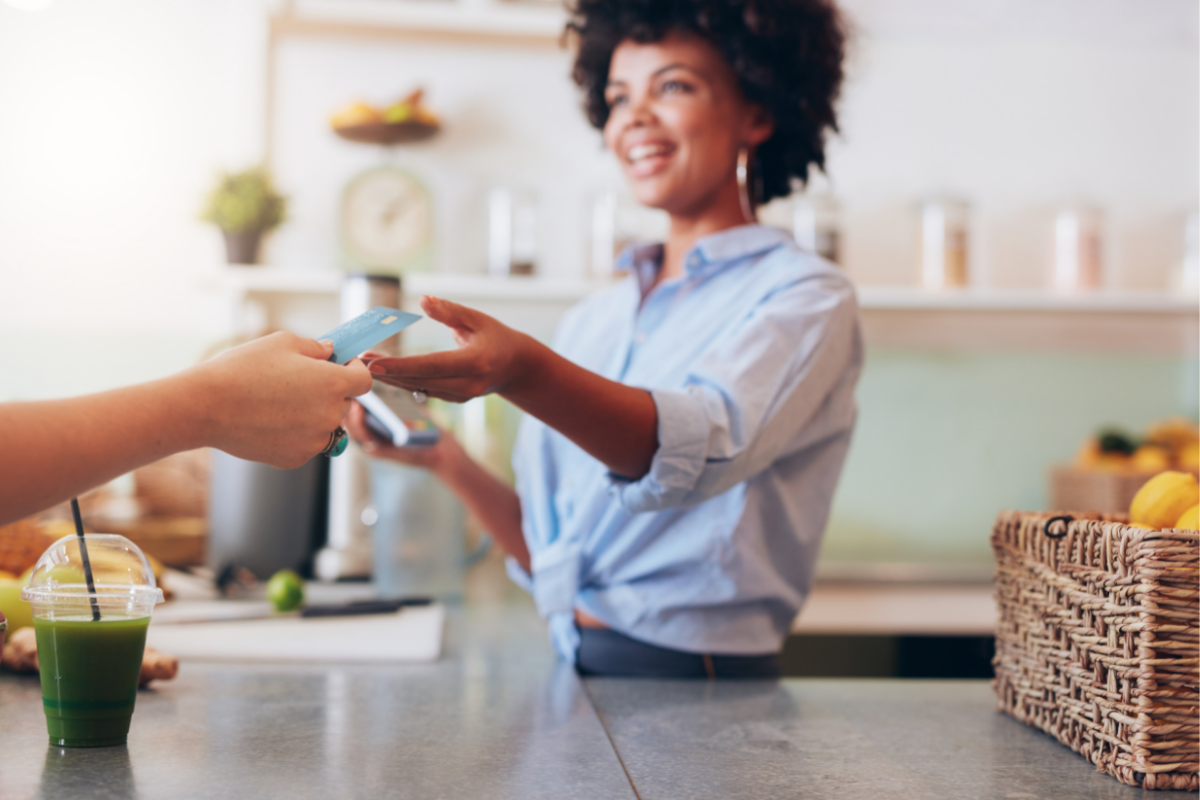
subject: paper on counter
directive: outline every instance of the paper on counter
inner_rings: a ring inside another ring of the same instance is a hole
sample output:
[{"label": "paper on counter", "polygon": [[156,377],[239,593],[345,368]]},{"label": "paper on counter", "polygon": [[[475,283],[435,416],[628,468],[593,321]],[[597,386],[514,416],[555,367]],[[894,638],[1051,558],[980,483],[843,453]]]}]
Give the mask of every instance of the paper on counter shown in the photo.
[{"label": "paper on counter", "polygon": [[395,614],[311,619],[291,618],[258,620],[238,620],[176,624],[151,623],[147,637],[147,645],[185,660],[264,662],[423,663],[436,661],[440,657],[445,613],[444,605],[435,604],[424,607],[407,607]]}]

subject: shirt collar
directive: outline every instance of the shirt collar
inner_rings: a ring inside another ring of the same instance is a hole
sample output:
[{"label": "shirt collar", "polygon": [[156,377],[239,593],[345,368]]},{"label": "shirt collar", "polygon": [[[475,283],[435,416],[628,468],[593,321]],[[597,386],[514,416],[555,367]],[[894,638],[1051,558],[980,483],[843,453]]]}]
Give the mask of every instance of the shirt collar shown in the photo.
[{"label": "shirt collar", "polygon": [[640,292],[643,296],[654,281],[661,266],[663,255],[663,246],[660,242],[651,244],[633,245],[624,248],[615,266],[619,270],[632,272],[639,286]]},{"label": "shirt collar", "polygon": [[[781,229],[755,224],[748,224],[724,230],[698,239],[684,261],[685,274],[695,275],[715,265],[767,251],[790,239],[789,235]],[[661,266],[664,245],[658,243],[628,246],[618,258],[616,266],[618,270],[629,270],[636,277],[643,293],[654,281]]]},{"label": "shirt collar", "polygon": [[685,258],[684,267],[689,274],[693,274],[708,265],[730,261],[770,250],[790,239],[789,235],[781,229],[755,224],[748,224],[724,230],[698,239],[690,252]]}]

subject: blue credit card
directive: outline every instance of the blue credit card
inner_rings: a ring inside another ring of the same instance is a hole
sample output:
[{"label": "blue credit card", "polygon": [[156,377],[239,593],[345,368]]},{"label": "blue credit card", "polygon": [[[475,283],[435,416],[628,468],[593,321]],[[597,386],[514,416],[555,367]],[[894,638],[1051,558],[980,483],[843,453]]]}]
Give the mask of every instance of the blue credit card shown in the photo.
[{"label": "blue credit card", "polygon": [[329,360],[340,364],[344,364],[389,337],[397,333],[423,317],[419,315],[384,307],[375,307],[347,322],[318,338],[333,341],[334,351]]}]

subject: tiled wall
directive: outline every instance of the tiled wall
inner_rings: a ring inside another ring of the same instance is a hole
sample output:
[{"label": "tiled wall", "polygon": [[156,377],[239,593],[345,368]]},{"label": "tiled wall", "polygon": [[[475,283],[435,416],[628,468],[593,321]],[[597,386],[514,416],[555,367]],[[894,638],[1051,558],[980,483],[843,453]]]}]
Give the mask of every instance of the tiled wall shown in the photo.
[{"label": "tiled wall", "polygon": [[954,563],[986,563],[991,558],[988,537],[995,513],[1003,508],[1044,509],[1047,502],[1047,470],[1053,463],[1070,460],[1083,440],[1099,426],[1116,423],[1137,432],[1158,418],[1181,414],[1196,417],[1198,377],[1195,356],[1181,357],[992,353],[936,354],[875,349],[870,353],[859,389],[860,418],[827,535],[823,558],[833,561],[912,561]]}]

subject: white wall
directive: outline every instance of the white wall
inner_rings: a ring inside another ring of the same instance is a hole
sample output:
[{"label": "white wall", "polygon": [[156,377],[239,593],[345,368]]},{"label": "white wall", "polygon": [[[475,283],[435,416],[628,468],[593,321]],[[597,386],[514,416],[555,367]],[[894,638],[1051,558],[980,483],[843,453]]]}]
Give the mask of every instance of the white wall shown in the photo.
[{"label": "white wall", "polygon": [[1184,216],[1197,204],[1199,83],[1196,2],[1135,2],[1131,0],[978,0],[960,4],[949,0],[852,0],[846,4],[861,26],[841,111],[845,130],[834,148],[829,171],[845,211],[847,265],[861,282],[902,283],[912,280],[915,243],[912,203],[920,195],[944,190],[963,195],[973,202],[972,256],[984,285],[1044,286],[1051,218],[1056,204],[1080,200],[1100,205],[1107,217],[1106,261],[1112,285],[1128,288],[1165,288],[1182,253]]},{"label": "white wall", "polygon": [[[368,40],[331,41],[299,37],[281,42],[278,55],[277,125],[272,160],[282,186],[295,194],[294,223],[281,231],[271,246],[272,259],[297,268],[327,268],[338,263],[336,215],[342,187],[356,173],[389,161],[411,170],[429,186],[435,201],[436,259],[440,271],[481,274],[486,268],[486,193],[493,184],[534,188],[543,210],[540,227],[541,271],[548,276],[582,277],[587,243],[586,213],[589,194],[618,180],[609,158],[601,149],[599,135],[583,120],[576,92],[566,77],[570,66],[568,53],[555,49]],[[391,150],[341,141],[329,129],[327,117],[356,97],[383,106],[400,98],[415,86],[426,86],[428,104],[443,117],[443,132],[430,141]]]},{"label": "white wall", "polygon": [[0,400],[76,393],[152,377],[189,365],[223,328],[210,302],[195,291],[197,273],[218,259],[219,241],[196,218],[201,199],[217,165],[245,163],[259,157],[264,19],[257,4],[234,0],[59,0],[42,12],[21,12],[0,4]]},{"label": "white wall", "polygon": [[[0,7],[0,399],[69,393],[146,378],[191,363],[225,324],[196,286],[201,273],[221,259],[219,237],[194,217],[215,168],[250,165],[261,157],[266,30],[263,0],[58,0],[47,10],[31,14]],[[1182,215],[1197,203],[1198,139],[1197,9],[1194,0],[851,0],[860,27],[843,104],[844,133],[833,147],[830,172],[845,212],[845,253],[850,271],[863,282],[903,283],[912,275],[912,200],[934,189],[950,189],[971,196],[976,212],[973,251],[985,281],[999,286],[1039,283],[1048,215],[1055,203],[1078,197],[1099,202],[1108,211],[1110,267],[1118,286],[1163,287],[1180,248]],[[396,156],[428,181],[437,199],[439,264],[451,271],[479,271],[483,260],[483,191],[494,182],[521,181],[537,186],[545,203],[546,274],[575,277],[585,268],[584,218],[590,193],[614,177],[596,135],[584,124],[566,75],[568,56],[552,51],[420,43],[287,40],[279,48],[275,156],[281,185],[293,195],[294,220],[270,246],[273,261],[297,268],[329,268],[337,259],[334,209],[342,186],[357,171],[380,161],[379,151],[344,144],[327,133],[327,114],[357,96],[383,103],[422,81],[446,124],[444,137]]]},{"label": "white wall", "polygon": [[264,25],[252,5],[232,0],[174,0],[168,4],[143,0],[60,0],[41,13],[18,12],[0,3],[0,317],[7,324],[44,325],[50,321],[77,329],[197,327],[203,323],[177,307],[190,302],[193,270],[217,257],[216,241],[195,218],[215,166],[257,158],[261,68],[254,59]]},{"label": "white wall", "polygon": [[[1198,94],[1195,3],[1157,3],[1062,1],[1036,3],[994,0],[966,5],[948,0],[854,0],[845,4],[857,30],[842,107],[843,133],[832,141],[829,173],[844,210],[846,265],[861,282],[899,284],[911,282],[915,248],[913,202],[939,190],[968,197],[974,206],[972,252],[981,284],[1036,287],[1044,282],[1050,223],[1056,204],[1081,200],[1102,206],[1107,216],[1107,260],[1113,286],[1163,289],[1181,252],[1183,218],[1197,200]],[[424,176],[439,195],[439,268],[454,272],[482,271],[485,242],[483,193],[493,181],[537,186],[544,201],[544,273],[566,277],[582,276],[587,268],[585,214],[595,190],[620,178],[578,110],[577,97],[565,79],[570,62],[565,53],[376,41],[327,42],[305,39],[285,42],[279,59],[278,168],[285,184],[306,200],[294,227],[280,235],[274,253],[283,263],[322,267],[337,259],[334,213],[338,190],[350,174],[382,160],[377,150],[339,142],[323,126],[328,113],[355,96],[385,104],[418,82],[430,88],[430,101],[447,117],[447,135],[424,146],[398,149],[396,160]]]}]

